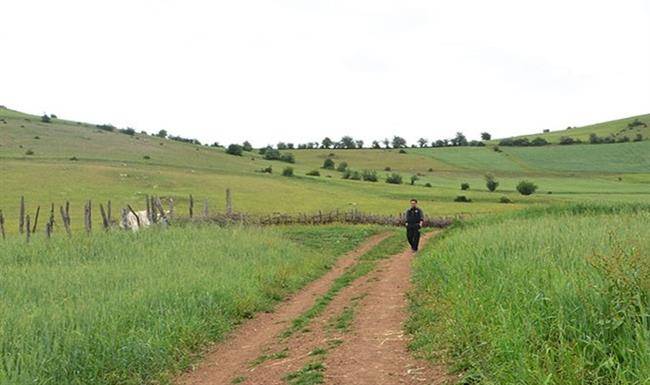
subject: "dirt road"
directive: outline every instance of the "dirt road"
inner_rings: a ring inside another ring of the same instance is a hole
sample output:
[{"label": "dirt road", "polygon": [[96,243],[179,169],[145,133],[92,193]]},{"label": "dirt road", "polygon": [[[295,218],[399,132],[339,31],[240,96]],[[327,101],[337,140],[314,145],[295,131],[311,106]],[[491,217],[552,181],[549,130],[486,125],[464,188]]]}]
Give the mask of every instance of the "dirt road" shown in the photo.
[{"label": "dirt road", "polygon": [[[407,305],[406,293],[410,287],[412,251],[408,250],[379,261],[371,272],[354,280],[334,295],[327,293],[336,280],[355,267],[358,258],[379,244],[389,233],[372,236],[358,248],[340,259],[332,270],[278,307],[275,312],[262,314],[244,324],[224,342],[215,346],[194,370],[183,375],[176,382],[180,385],[222,385],[235,383],[257,385],[302,384],[362,385],[403,384],[444,384],[449,379],[444,369],[414,358],[407,349],[408,338],[403,331],[403,324],[407,316]],[[286,332],[295,320],[310,311],[316,302],[325,300],[327,306],[292,334]],[[421,238],[423,244],[436,233],[428,233]]]}]

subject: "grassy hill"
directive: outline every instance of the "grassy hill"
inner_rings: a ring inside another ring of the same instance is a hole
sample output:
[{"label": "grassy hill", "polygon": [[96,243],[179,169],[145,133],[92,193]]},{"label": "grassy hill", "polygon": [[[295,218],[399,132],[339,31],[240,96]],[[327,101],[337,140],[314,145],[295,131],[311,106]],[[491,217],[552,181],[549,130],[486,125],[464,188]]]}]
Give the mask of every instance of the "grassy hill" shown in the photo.
[{"label": "grassy hill", "polygon": [[[71,200],[73,216],[81,216],[83,201],[89,199],[99,202],[111,199],[115,208],[129,203],[138,209],[144,205],[144,195],[149,194],[174,198],[179,212],[186,212],[189,193],[199,202],[208,199],[212,210],[222,210],[226,187],[233,189],[235,210],[256,213],[287,212],[293,213],[352,208],[386,214],[401,212],[410,197],[419,198],[426,212],[437,215],[472,214],[516,209],[528,205],[570,200],[644,201],[650,193],[650,142],[581,146],[547,146],[539,148],[505,148],[499,153],[488,147],[434,148],[406,149],[406,154],[394,149],[328,150],[289,150],[296,158],[296,164],[265,160],[256,151],[237,156],[227,155],[223,149],[184,143],[142,134],[129,135],[103,130],[92,124],[57,119],[45,124],[40,117],[0,108],[0,177],[3,187],[0,196],[0,209],[4,210],[10,231],[14,229],[19,197],[25,195],[30,213],[39,205],[59,204],[65,200]],[[346,161],[353,170],[375,170],[381,180],[375,183],[342,179],[339,171],[319,169],[327,157],[338,163]],[[521,179],[531,179],[541,187],[537,194],[527,197],[518,194],[514,187]],[[483,178],[486,172],[494,172],[500,184],[496,193],[487,192]],[[402,175],[405,184],[394,185],[383,182],[389,169]],[[289,165],[294,168],[295,177],[283,177],[280,172]],[[455,203],[456,195],[467,195],[473,203]],[[515,204],[499,204],[501,196],[508,196]],[[470,190],[460,192],[461,182],[470,182]],[[260,173],[260,169],[272,166],[273,174]],[[420,178],[413,186],[409,185],[411,174]],[[320,170],[320,176],[306,176],[310,170]]]},{"label": "grassy hill", "polygon": [[584,142],[588,142],[591,134],[595,134],[601,137],[613,136],[616,140],[626,136],[633,141],[637,135],[641,135],[644,141],[650,138],[650,114],[636,116],[580,127],[568,127],[567,129],[536,134],[517,136],[514,138],[527,138],[531,140],[538,137],[544,138],[551,143],[558,144],[561,137],[570,137],[574,139],[579,139]]}]

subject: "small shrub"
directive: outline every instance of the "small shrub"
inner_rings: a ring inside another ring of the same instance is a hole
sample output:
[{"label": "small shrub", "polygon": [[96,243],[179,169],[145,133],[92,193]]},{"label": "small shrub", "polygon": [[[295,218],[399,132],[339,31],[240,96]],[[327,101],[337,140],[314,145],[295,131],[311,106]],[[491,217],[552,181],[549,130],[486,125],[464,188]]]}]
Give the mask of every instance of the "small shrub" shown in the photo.
[{"label": "small shrub", "polygon": [[431,183],[427,182],[424,186],[428,188],[431,188],[432,187]]},{"label": "small shrub", "polygon": [[502,151],[499,146],[494,146],[493,149],[494,152],[498,152],[498,153],[502,152]]},{"label": "small shrub", "polygon": [[512,201],[509,197],[505,196],[502,196],[499,201],[500,203],[507,204],[512,203]]},{"label": "small shrub", "polygon": [[29,156],[34,155],[34,151],[30,149],[26,151],[25,154],[25,155]]},{"label": "small shrub", "polygon": [[144,154],[143,159],[148,160],[150,160],[151,159],[149,155],[145,155]]},{"label": "small shrub", "polygon": [[348,167],[348,163],[344,161],[343,161],[339,163],[339,164],[336,168],[337,171],[341,172],[345,171]]},{"label": "small shrub", "polygon": [[312,170],[308,172],[305,174],[308,176],[320,176],[320,172],[317,170]]},{"label": "small shrub", "polygon": [[384,168],[384,171],[391,171],[392,170],[391,167],[387,166]]},{"label": "small shrub", "polygon": [[135,131],[133,128],[126,128],[124,129],[117,130],[121,133],[124,134],[131,136],[134,136],[136,132]]},{"label": "small shrub", "polygon": [[362,175],[362,179],[365,181],[373,182],[377,182],[378,181],[378,177],[376,172],[373,170],[363,170]]},{"label": "small shrub", "polygon": [[498,188],[499,183],[495,178],[493,174],[489,173],[485,175],[486,185],[488,191],[493,192]]},{"label": "small shrub", "polygon": [[470,199],[463,195],[458,195],[454,200],[454,202],[459,202],[468,203],[472,202],[471,199]]},{"label": "small shrub", "polygon": [[267,173],[271,174],[272,172],[272,166],[267,166],[269,167],[263,168],[260,170],[262,173]]},{"label": "small shrub", "polygon": [[40,140],[40,136],[35,136],[34,139],[36,140]]},{"label": "small shrub", "polygon": [[401,154],[405,154],[408,152],[404,149],[400,149],[399,152]]},{"label": "small shrub", "polygon": [[356,171],[352,171],[350,175],[349,179],[354,180],[361,180],[362,178],[362,174],[360,172]]},{"label": "small shrub", "polygon": [[78,161],[78,158],[75,156],[71,156],[73,157],[69,158],[70,161]]},{"label": "small shrub", "polygon": [[238,156],[242,156],[243,152],[243,148],[241,145],[237,144],[231,144],[227,147],[226,152],[227,154]]},{"label": "small shrub", "polygon": [[517,191],[521,194],[524,195],[530,195],[534,193],[537,190],[538,186],[532,182],[531,181],[523,180],[516,186]]},{"label": "small shrub", "polygon": [[393,173],[389,175],[388,175],[386,179],[386,183],[395,184],[401,184],[403,183],[401,175],[397,173]]},{"label": "small shrub", "polygon": [[281,152],[276,149],[269,147],[260,150],[260,154],[264,156],[264,159],[269,160],[280,160],[281,158]]},{"label": "small shrub", "polygon": [[637,133],[634,139],[634,142],[638,142],[643,141],[643,137],[642,134],[638,133],[638,135]]},{"label": "small shrub", "polygon": [[418,175],[412,175],[410,178],[410,184],[413,185],[414,185],[416,181],[420,179]]},{"label": "small shrub", "polygon": [[466,182],[462,182],[464,183],[461,183],[461,190],[469,190],[470,186],[470,184]]},{"label": "small shrub", "polygon": [[541,137],[537,137],[531,141],[530,144],[532,146],[541,146],[548,145],[549,143],[547,140]]},{"label": "small shrub", "polygon": [[559,141],[559,144],[562,145],[569,145],[576,144],[576,140],[571,137],[563,136],[562,136]]},{"label": "small shrub", "polygon": [[282,154],[279,160],[284,162],[291,163],[295,163],[295,158],[293,154]]},{"label": "small shrub", "polygon": [[283,170],[282,175],[287,177],[291,177],[294,175],[294,171],[293,167],[285,167]]},{"label": "small shrub", "polygon": [[324,160],[322,168],[325,169],[334,169],[335,167],[335,163],[332,159],[328,158]]},{"label": "small shrub", "polygon": [[44,123],[51,123],[51,118],[46,114],[45,114],[41,117],[41,121]]},{"label": "small shrub", "polygon": [[433,168],[429,168],[428,171],[429,172],[433,172],[434,171]]}]

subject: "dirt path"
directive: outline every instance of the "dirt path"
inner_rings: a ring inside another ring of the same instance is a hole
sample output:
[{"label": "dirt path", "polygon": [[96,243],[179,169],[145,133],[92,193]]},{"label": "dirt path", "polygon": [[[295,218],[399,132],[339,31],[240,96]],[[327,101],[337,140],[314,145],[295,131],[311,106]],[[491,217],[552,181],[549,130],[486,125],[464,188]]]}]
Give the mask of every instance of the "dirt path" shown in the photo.
[{"label": "dirt path", "polygon": [[180,385],[229,384],[246,368],[263,353],[264,349],[275,341],[276,336],[287,327],[290,322],[310,307],[316,297],[324,294],[329,288],[333,281],[347,269],[354,264],[359,256],[364,254],[391,234],[383,233],[371,237],[354,250],[339,259],[331,270],[321,277],[308,285],[301,291],[280,305],[274,312],[258,314],[255,318],[243,324],[228,338],[222,343],[215,345],[214,349],[205,356],[201,363],[193,370],[178,378],[176,383]]},{"label": "dirt path", "polygon": [[[317,299],[325,294],[335,280],[355,265],[358,257],[371,249],[389,234],[381,234],[371,238],[356,250],[340,259],[332,270],[282,305],[274,313],[262,314],[242,326],[225,342],[216,346],[197,369],[181,377],[177,383],[183,385],[213,384],[218,385],[235,383],[249,385],[312,384],[352,385],[443,384],[448,379],[443,368],[432,367],[429,363],[414,359],[407,349],[408,339],[403,332],[403,323],[407,316],[407,305],[406,293],[410,287],[412,251],[408,250],[378,262],[373,271],[353,281],[337,293],[324,309],[299,330],[288,336],[283,336],[291,322],[311,307]],[[422,244],[436,233],[431,232],[422,237]]]},{"label": "dirt path", "polygon": [[[326,383],[334,385],[348,385],[443,384],[450,380],[443,368],[433,366],[425,361],[415,359],[407,349],[408,339],[403,330],[403,324],[408,314],[406,294],[411,287],[411,262],[414,254],[409,250],[381,262],[374,275],[368,293],[358,305],[357,314],[353,322],[353,331],[347,341],[326,357],[325,364],[327,369],[325,373]],[[428,233],[421,238],[424,243],[436,233]]]}]

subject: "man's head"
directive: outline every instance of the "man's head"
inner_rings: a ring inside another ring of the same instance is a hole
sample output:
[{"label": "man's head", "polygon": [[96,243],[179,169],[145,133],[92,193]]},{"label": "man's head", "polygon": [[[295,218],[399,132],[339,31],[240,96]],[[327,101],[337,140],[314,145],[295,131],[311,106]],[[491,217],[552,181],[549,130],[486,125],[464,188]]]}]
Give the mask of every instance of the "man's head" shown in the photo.
[{"label": "man's head", "polygon": [[411,207],[413,208],[417,207],[417,203],[418,203],[417,199],[414,198],[410,200]]}]

